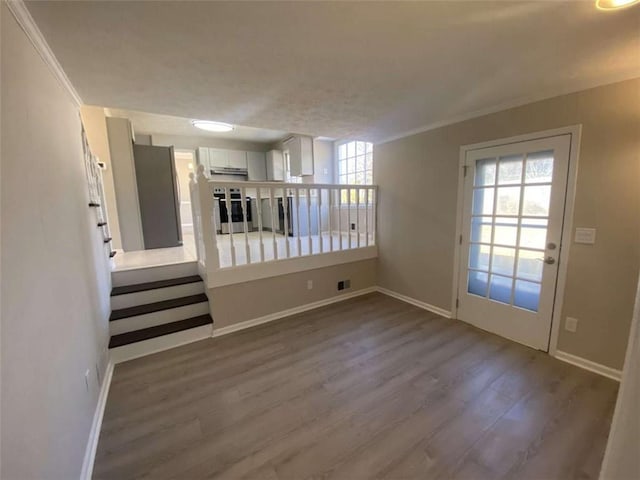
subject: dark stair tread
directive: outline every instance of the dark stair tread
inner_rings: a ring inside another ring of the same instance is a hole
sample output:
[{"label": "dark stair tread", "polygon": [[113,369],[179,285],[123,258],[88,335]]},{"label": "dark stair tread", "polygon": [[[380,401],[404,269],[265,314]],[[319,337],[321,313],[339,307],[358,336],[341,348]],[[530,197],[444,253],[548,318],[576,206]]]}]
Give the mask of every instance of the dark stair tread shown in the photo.
[{"label": "dark stair tread", "polygon": [[170,309],[204,302],[208,302],[208,297],[203,293],[200,294],[165,300],[158,302],[131,307],[115,310],[113,310],[110,317],[110,321],[119,320],[124,318],[136,316],[155,312]]},{"label": "dark stair tread", "polygon": [[113,348],[154,338],[213,323],[212,317],[208,314],[165,324],[125,333],[112,336],[109,343],[109,348]]},{"label": "dark stair tread", "polygon": [[202,278],[198,275],[177,278],[129,285],[114,287],[111,292],[111,296],[134,293],[144,291],[193,283],[202,281]]}]

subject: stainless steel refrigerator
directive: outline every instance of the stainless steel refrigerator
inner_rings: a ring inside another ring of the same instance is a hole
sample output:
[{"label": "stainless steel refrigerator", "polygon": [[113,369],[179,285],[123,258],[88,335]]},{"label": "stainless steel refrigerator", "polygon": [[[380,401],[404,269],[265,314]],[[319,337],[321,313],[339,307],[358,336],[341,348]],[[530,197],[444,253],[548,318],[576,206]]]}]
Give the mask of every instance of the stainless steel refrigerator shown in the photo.
[{"label": "stainless steel refrigerator", "polygon": [[134,144],[134,158],[136,179],[145,249],[174,247],[182,245],[179,195],[173,147],[165,147]]}]

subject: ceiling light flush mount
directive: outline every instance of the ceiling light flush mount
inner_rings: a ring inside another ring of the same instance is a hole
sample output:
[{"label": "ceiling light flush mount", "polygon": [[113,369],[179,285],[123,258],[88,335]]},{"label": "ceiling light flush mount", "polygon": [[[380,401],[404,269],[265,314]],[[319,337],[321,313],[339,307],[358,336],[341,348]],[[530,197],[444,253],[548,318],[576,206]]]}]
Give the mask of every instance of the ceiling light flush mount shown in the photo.
[{"label": "ceiling light flush mount", "polygon": [[208,131],[213,132],[228,132],[234,130],[234,126],[226,123],[212,121],[198,120],[192,120],[192,125],[197,128]]},{"label": "ceiling light flush mount", "polygon": [[632,6],[632,5],[640,3],[640,0],[596,0],[595,4],[598,9],[607,11],[620,9]]}]

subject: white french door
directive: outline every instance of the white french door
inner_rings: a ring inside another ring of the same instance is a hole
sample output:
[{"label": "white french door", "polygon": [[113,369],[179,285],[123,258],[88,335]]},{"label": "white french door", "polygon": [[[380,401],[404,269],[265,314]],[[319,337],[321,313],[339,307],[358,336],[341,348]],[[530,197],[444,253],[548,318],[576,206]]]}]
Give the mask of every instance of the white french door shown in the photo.
[{"label": "white french door", "polygon": [[552,137],[466,151],[459,272],[458,277],[458,318],[484,329],[540,350],[548,350],[559,260],[565,203],[571,135],[561,135]]}]

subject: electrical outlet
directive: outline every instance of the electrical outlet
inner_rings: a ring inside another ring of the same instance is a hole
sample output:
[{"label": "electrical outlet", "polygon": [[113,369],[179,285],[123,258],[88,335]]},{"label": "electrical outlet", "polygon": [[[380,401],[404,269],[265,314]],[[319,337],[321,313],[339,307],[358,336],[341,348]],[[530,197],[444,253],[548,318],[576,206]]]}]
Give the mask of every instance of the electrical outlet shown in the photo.
[{"label": "electrical outlet", "polygon": [[338,291],[346,289],[345,288],[344,281],[339,281],[337,285],[337,289]]},{"label": "electrical outlet", "polygon": [[344,281],[339,281],[337,285],[337,289],[340,290],[338,291],[350,288],[350,280],[342,280]]},{"label": "electrical outlet", "polygon": [[308,280],[307,283],[307,288],[308,290],[312,290],[313,288],[313,280]]},{"label": "electrical outlet", "polygon": [[344,285],[345,289],[349,289],[350,287],[350,280],[348,279],[344,281]]},{"label": "electrical outlet", "polygon": [[84,378],[85,378],[86,391],[89,392],[89,379],[90,371],[88,368],[85,372]]},{"label": "electrical outlet", "polygon": [[565,330],[576,333],[578,324],[578,319],[570,317],[567,317],[565,323]]}]

